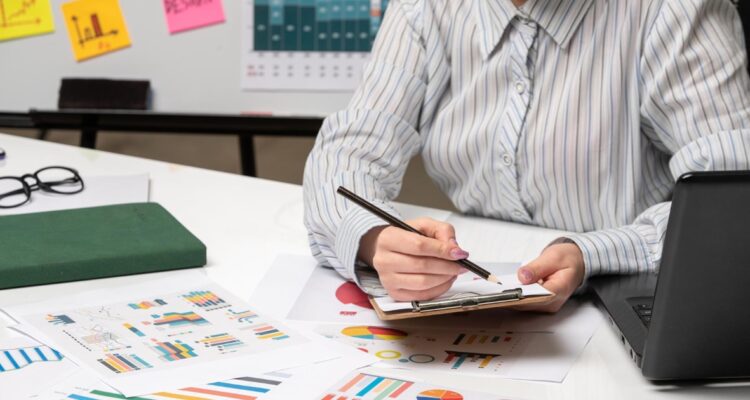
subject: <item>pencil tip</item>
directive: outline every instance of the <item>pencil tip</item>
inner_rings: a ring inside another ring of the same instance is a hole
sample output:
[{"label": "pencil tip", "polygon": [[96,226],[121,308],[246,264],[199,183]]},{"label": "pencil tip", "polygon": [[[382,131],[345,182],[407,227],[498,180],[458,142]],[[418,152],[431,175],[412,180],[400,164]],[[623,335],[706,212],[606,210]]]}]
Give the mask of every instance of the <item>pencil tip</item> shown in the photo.
[{"label": "pencil tip", "polygon": [[498,277],[492,274],[490,274],[487,279],[487,281],[496,283],[501,284],[501,283]]}]

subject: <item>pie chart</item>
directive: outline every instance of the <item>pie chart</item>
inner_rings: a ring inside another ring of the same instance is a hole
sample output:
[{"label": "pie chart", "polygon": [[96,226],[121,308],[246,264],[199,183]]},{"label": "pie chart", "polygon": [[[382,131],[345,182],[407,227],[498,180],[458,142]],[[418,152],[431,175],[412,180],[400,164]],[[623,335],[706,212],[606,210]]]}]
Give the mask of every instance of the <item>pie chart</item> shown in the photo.
[{"label": "pie chart", "polygon": [[373,308],[369,301],[368,297],[354,282],[345,282],[338,287],[335,293],[337,300],[343,304],[353,304],[359,307],[369,309]]},{"label": "pie chart", "polygon": [[406,332],[390,328],[371,326],[351,326],[342,329],[341,333],[347,336],[363,339],[376,340],[399,340],[404,338],[409,335]]},{"label": "pie chart", "polygon": [[421,392],[417,395],[417,400],[463,400],[463,396],[456,392],[448,390],[437,389],[434,389]]}]

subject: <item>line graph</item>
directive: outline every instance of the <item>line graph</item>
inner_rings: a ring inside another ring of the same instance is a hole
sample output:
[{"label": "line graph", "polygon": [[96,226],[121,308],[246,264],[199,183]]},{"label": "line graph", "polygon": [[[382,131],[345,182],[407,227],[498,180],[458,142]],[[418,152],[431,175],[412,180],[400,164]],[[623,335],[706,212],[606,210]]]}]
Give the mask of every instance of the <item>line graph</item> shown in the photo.
[{"label": "line graph", "polygon": [[37,0],[23,0],[19,6],[19,8],[13,11],[7,6],[8,0],[0,0],[0,28],[15,27],[25,25],[38,25],[42,23],[41,17],[31,15],[30,11],[37,6]]}]

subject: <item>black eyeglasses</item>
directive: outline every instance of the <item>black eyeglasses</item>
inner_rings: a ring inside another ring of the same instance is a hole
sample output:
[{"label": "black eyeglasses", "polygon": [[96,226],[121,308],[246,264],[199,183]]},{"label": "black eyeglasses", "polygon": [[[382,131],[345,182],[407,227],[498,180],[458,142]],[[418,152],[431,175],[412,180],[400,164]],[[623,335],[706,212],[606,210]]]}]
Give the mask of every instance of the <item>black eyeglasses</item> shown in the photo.
[{"label": "black eyeglasses", "polygon": [[19,177],[9,176],[0,177],[0,208],[13,208],[18,207],[27,203],[31,200],[31,193],[38,190],[63,195],[70,195],[78,193],[84,190],[84,182],[76,170],[71,168],[59,166],[50,166],[38,170],[32,174],[25,174]]}]

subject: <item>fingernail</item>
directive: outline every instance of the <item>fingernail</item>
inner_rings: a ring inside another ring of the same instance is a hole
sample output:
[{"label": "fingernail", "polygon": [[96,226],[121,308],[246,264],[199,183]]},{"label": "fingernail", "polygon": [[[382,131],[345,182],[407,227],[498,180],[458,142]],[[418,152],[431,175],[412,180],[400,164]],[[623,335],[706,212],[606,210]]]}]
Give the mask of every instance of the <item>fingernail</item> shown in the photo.
[{"label": "fingernail", "polygon": [[449,242],[457,247],[459,247],[459,246],[455,238],[451,238],[449,241]]},{"label": "fingernail", "polygon": [[455,248],[450,251],[450,253],[451,257],[455,259],[463,259],[468,258],[469,254],[469,253],[459,248]]},{"label": "fingernail", "polygon": [[467,270],[469,269],[464,268],[460,268],[460,270],[459,275],[464,274],[470,271]]},{"label": "fingernail", "polygon": [[520,270],[520,271],[523,281],[529,283],[527,282],[532,282],[534,278],[533,273],[526,269],[525,269]]}]

